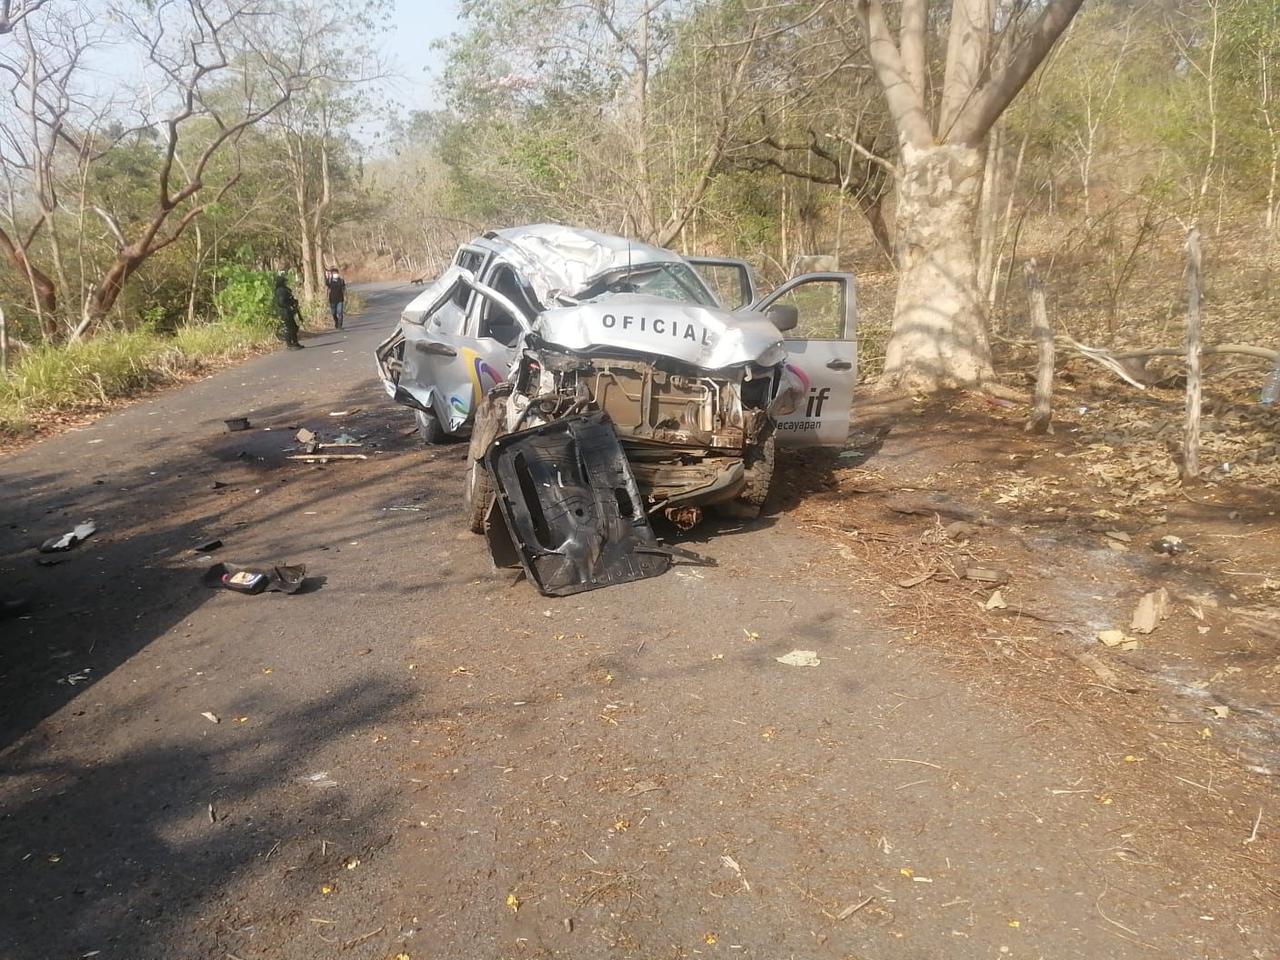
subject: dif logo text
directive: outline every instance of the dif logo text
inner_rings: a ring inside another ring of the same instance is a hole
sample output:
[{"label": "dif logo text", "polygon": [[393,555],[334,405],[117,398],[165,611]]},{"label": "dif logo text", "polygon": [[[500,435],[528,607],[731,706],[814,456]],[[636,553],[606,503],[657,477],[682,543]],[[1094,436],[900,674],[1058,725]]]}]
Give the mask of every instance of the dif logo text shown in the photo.
[{"label": "dif logo text", "polygon": [[777,429],[790,432],[799,432],[816,431],[821,428],[821,419],[824,406],[831,394],[831,387],[815,387],[810,389],[804,410],[803,419],[783,420],[777,423]]},{"label": "dif logo text", "polygon": [[831,393],[831,387],[822,387],[820,388],[811,388],[808,395],[805,413],[805,418],[821,418],[824,405]]}]

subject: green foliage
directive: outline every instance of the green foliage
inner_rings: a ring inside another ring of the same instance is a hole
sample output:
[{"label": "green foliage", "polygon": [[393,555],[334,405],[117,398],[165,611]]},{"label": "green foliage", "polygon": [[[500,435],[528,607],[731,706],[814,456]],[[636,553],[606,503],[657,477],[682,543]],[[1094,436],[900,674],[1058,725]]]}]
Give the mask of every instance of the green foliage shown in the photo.
[{"label": "green foliage", "polygon": [[222,266],[216,273],[219,283],[219,288],[214,300],[217,315],[223,323],[246,330],[257,330],[271,328],[275,323],[274,300],[274,275],[268,271],[256,270],[234,263]]}]

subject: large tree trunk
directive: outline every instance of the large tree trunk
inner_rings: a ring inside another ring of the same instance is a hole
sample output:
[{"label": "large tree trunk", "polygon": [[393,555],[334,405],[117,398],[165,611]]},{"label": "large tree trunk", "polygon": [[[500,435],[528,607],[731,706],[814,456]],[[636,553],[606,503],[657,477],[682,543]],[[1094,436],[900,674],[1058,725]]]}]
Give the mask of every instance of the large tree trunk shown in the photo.
[{"label": "large tree trunk", "polygon": [[897,253],[899,277],[894,320],[882,380],[885,385],[926,392],[957,386],[976,386],[993,375],[984,306],[978,279],[975,241],[983,172],[982,150],[955,144],[924,147],[903,146],[897,188]]},{"label": "large tree trunk", "polygon": [[118,253],[115,259],[99,282],[94,286],[83,307],[80,321],[72,333],[70,340],[76,342],[97,325],[113,308],[125,285],[146,259],[146,255],[138,244],[133,244]]}]

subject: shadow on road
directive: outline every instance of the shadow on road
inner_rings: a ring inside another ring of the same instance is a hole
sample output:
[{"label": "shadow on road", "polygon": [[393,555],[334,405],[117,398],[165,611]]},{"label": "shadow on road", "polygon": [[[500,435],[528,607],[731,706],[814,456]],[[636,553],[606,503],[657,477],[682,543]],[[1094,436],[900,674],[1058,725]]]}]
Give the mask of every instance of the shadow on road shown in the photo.
[{"label": "shadow on road", "polygon": [[[0,531],[0,564],[4,595],[30,600],[29,616],[0,623],[0,770],[9,765],[4,749],[73,699],[89,694],[95,684],[217,594],[200,585],[195,545],[214,535],[228,540],[217,559],[278,562],[311,549],[327,549],[327,542],[368,534],[368,518],[361,514],[325,528],[320,536],[272,534],[272,521],[341,498],[369,482],[370,471],[326,470],[322,484],[307,483],[314,468],[290,464],[291,470],[282,470],[294,423],[319,425],[315,416],[273,407],[254,416],[264,426],[274,418],[281,429],[227,435],[219,420],[209,421],[208,432],[177,446],[171,439],[145,440],[140,448],[149,454],[124,468],[80,469],[70,485],[64,472],[45,468],[37,447],[5,473],[5,481],[26,494]],[[371,386],[361,386],[333,399],[334,407],[365,405],[365,416],[343,421],[345,427],[369,435],[384,454],[414,449],[418,444],[402,433],[400,419],[391,419]],[[100,532],[72,551],[60,554],[38,554],[36,545],[88,518],[96,520]],[[272,556],[237,556],[235,539],[251,535],[275,537]],[[382,481],[418,467],[414,458],[378,473]]]},{"label": "shadow on road", "polygon": [[[141,744],[90,767],[47,761],[41,742],[30,739],[6,758],[6,775],[39,784],[21,804],[5,810],[0,832],[8,872],[22,892],[0,904],[3,954],[14,960],[46,960],[53,956],[81,956],[96,950],[113,957],[223,956],[227,945],[193,943],[189,920],[204,913],[238,875],[264,864],[286,844],[310,840],[321,823],[328,841],[354,850],[371,841],[362,831],[383,818],[388,797],[349,792],[346,785],[313,780],[313,758],[328,745],[386,721],[412,696],[408,690],[368,681],[343,686],[326,698],[282,714],[257,729],[220,723],[196,743]],[[280,855],[272,874],[275,913],[286,913],[301,897],[311,897],[334,869],[332,863],[298,868],[296,854],[285,869]],[[231,915],[223,919],[228,937],[240,926]],[[243,905],[247,915],[257,911],[253,903]]]}]

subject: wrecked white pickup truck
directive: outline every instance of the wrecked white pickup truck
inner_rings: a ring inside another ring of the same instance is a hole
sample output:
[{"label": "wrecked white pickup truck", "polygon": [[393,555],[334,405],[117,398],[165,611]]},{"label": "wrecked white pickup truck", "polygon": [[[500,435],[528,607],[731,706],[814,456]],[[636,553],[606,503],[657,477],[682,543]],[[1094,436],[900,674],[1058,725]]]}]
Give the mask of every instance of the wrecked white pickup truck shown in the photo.
[{"label": "wrecked white pickup truck", "polygon": [[[679,528],[697,524],[705,507],[738,516],[757,515],[772,479],[775,445],[844,444],[856,368],[854,277],[844,272],[798,275],[763,298],[757,297],[754,276],[745,261],[684,257],[667,250],[596,232],[546,224],[491,232],[460,248],[451,266],[405,308],[395,333],[376,348],[379,373],[390,397],[414,409],[422,436],[429,443],[472,433],[464,491],[469,524],[478,533],[494,526],[495,491],[497,509],[523,499],[516,512],[530,522],[531,536],[555,540],[542,513],[564,507],[533,506],[537,517],[526,517],[528,504],[554,486],[567,489],[561,464],[560,473],[531,468],[533,450],[517,451],[512,440],[560,423],[561,427],[536,434],[546,463],[564,455],[582,467],[581,446],[605,443],[598,428],[606,423],[621,444],[607,471],[622,485],[611,496],[623,525],[637,521],[640,539],[653,542],[647,515],[662,512]],[[589,476],[575,487],[588,504],[567,516],[599,522]],[[503,450],[512,494],[504,495]],[[518,535],[512,537],[517,554],[526,546]],[[670,559],[649,553],[656,564]]]}]

